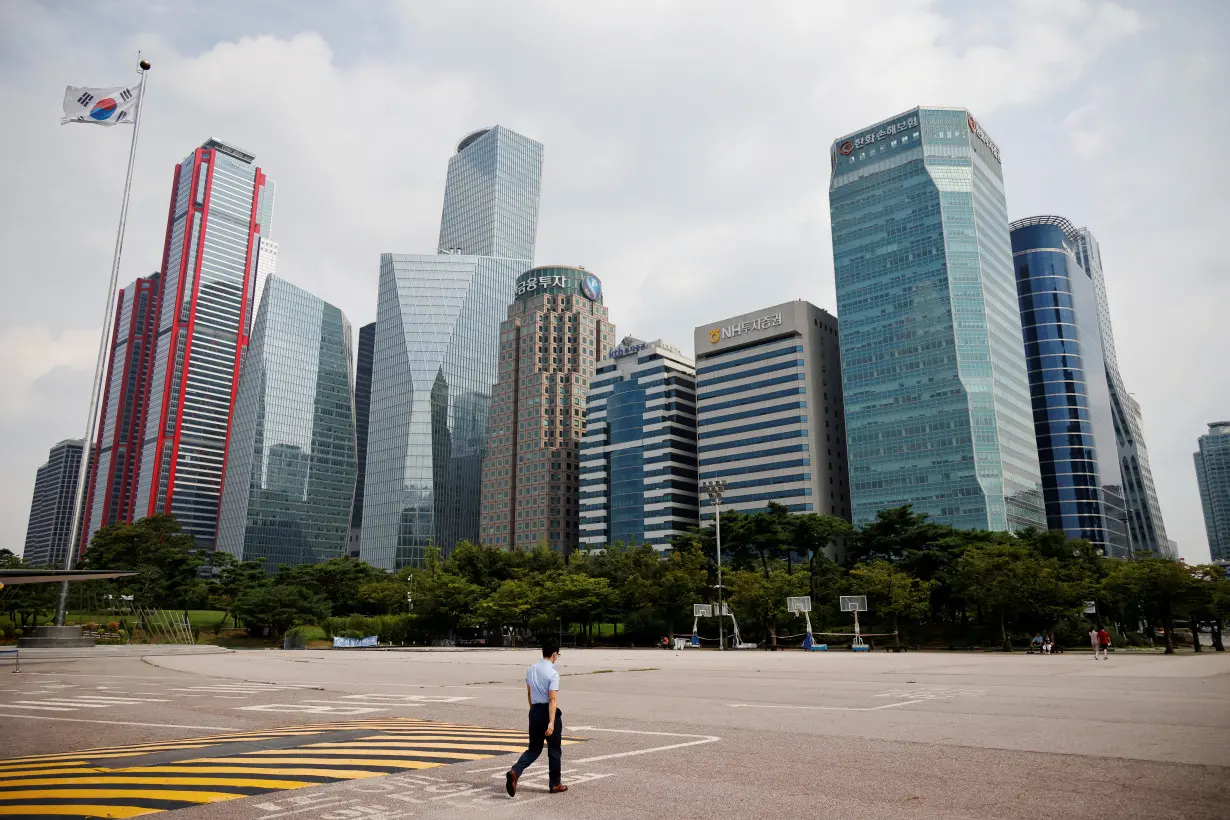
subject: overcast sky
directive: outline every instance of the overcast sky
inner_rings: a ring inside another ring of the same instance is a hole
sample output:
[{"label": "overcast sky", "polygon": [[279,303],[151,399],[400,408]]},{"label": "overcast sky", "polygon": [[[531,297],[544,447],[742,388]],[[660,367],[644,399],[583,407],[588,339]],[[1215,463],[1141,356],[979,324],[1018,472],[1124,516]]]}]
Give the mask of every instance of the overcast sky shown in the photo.
[{"label": "overcast sky", "polygon": [[968,107],[1001,148],[1011,218],[1054,212],[1091,228],[1101,243],[1121,371],[1139,402],[1167,530],[1189,562],[1209,557],[1191,455],[1208,422],[1230,417],[1227,242],[1230,182],[1225,141],[1230,129],[1230,4],[1222,2],[884,2],[556,2],[338,3],[246,0],[36,3],[0,2],[0,158],[4,294],[0,309],[0,545],[21,552],[35,472],[56,440],[82,436],[119,208],[130,130],[58,124],[64,86],[128,84],[139,48],[151,62],[120,285],[159,267],[174,164],[211,135],[250,151],[277,186],[272,236],[280,242],[279,275],[340,306],[355,327],[375,319],[379,253],[434,253],[447,160],[467,132],[499,122],[546,145],[537,263],[581,264],[601,275],[616,330],[689,348],[693,326],[790,299],[804,298],[833,311],[835,303],[827,196],[831,139],[919,104]]}]

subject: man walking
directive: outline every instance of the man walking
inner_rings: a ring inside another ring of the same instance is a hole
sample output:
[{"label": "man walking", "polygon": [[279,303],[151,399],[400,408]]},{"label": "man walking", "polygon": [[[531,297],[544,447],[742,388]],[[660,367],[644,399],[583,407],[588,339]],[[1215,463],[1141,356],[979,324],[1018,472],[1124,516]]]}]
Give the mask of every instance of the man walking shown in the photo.
[{"label": "man walking", "polygon": [[530,666],[526,673],[527,697],[530,706],[529,717],[529,746],[512,768],[506,774],[506,790],[510,797],[516,794],[519,777],[540,755],[545,741],[547,745],[549,768],[549,793],[561,793],[568,790],[561,782],[562,752],[562,713],[558,707],[559,674],[555,667],[559,654],[559,641],[553,637],[546,637],[542,645],[542,660]]},{"label": "man walking", "polygon": [[[1109,660],[1108,649],[1111,643],[1111,635],[1103,628],[1099,628],[1098,633],[1098,648],[1100,651],[1102,659]],[[1098,655],[1095,651],[1095,657]]]},{"label": "man walking", "polygon": [[1091,643],[1093,654],[1093,658],[1097,661],[1099,650],[1099,630],[1098,626],[1092,626],[1088,634]]}]

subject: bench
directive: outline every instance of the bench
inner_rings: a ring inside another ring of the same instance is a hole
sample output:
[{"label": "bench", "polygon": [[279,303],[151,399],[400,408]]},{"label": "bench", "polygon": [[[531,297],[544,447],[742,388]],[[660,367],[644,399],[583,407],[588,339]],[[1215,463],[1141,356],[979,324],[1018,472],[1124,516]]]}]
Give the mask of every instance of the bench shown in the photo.
[{"label": "bench", "polygon": [[19,649],[14,647],[12,648],[0,648],[0,656],[8,655],[12,655],[15,665],[13,672],[17,673],[21,671],[20,666]]}]

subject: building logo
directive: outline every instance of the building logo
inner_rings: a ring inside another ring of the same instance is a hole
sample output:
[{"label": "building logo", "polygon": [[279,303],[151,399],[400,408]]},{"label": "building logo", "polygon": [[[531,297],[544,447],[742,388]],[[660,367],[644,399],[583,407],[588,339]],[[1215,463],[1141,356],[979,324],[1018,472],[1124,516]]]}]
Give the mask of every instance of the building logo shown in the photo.
[{"label": "building logo", "polygon": [[599,278],[592,274],[588,274],[581,280],[581,288],[583,295],[591,301],[597,302],[601,297],[601,284]]},{"label": "building logo", "polygon": [[850,155],[854,149],[854,142],[848,140],[841,143],[837,151],[844,156]]},{"label": "building logo", "polygon": [[967,120],[970,131],[974,134],[986,145],[997,160],[1001,162],[1000,152],[998,147],[990,138],[971,115],[967,113]]},{"label": "building logo", "polygon": [[115,100],[111,98],[104,98],[96,103],[90,111],[89,116],[96,121],[104,121],[110,118],[114,114],[117,109],[117,104]]},{"label": "building logo", "polygon": [[608,358],[614,359],[629,356],[640,352],[645,349],[647,343],[640,342],[638,343],[630,343],[622,344],[614,349],[608,354]]},{"label": "building logo", "polygon": [[750,332],[765,330],[783,324],[783,314],[779,312],[774,314],[770,314],[753,320],[720,328],[714,328],[709,331],[709,337],[712,344],[725,339],[729,339],[746,334]]}]

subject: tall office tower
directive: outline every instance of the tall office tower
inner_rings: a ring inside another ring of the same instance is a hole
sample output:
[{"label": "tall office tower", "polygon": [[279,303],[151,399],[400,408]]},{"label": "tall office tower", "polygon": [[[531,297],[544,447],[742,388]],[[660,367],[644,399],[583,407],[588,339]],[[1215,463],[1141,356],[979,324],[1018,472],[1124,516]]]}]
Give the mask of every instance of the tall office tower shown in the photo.
[{"label": "tall office tower", "polygon": [[1105,363],[1105,373],[1110,399],[1120,470],[1122,476],[1129,534],[1132,551],[1150,551],[1163,556],[1171,552],[1156,492],[1143,431],[1140,407],[1127,391],[1118,367],[1099,245],[1088,228],[1077,228],[1071,237],[1077,261],[1093,283],[1102,342],[1102,357]]},{"label": "tall office tower", "polygon": [[372,322],[360,328],[358,338],[354,405],[356,436],[357,476],[351,517],[348,552],[351,556],[358,557],[362,519],[368,431],[369,423],[373,357],[376,323]]},{"label": "tall office tower", "polygon": [[212,548],[215,542],[218,507],[241,352],[247,344],[259,239],[270,232],[275,186],[253,162],[253,156],[212,138],[190,154],[176,167],[168,221],[149,400],[142,431],[141,460],[133,518],[170,512],[199,545]]},{"label": "tall office tower", "polygon": [[[697,437],[700,482],[723,478],[727,482],[723,508],[749,512],[763,510],[772,500],[796,512],[811,512],[849,519],[850,513],[838,319],[807,301],[796,300],[695,328]],[[711,501],[701,497],[701,519],[713,517]]]},{"label": "tall office tower", "polygon": [[555,551],[570,552],[578,543],[579,445],[584,432],[586,395],[597,364],[613,346],[614,328],[609,322],[599,278],[581,268],[551,266],[531,269],[517,278],[515,299],[499,329],[499,379],[492,393],[490,420],[490,449],[482,465],[481,506],[481,544],[509,549],[525,549],[544,544]]},{"label": "tall office tower", "polygon": [[67,550],[73,541],[71,530],[75,497],[84,443],[81,439],[63,440],[51,448],[47,462],[38,469],[33,494],[23,554],[26,564],[37,567],[46,566],[63,567]]},{"label": "tall office tower", "polygon": [[695,379],[694,361],[663,341],[644,342],[628,336],[599,362],[587,394],[584,435],[580,446],[579,481],[580,544],[583,549],[603,548],[615,542],[634,547],[646,543],[661,551],[671,547],[673,539],[698,523]]},{"label": "tall office tower", "polygon": [[120,291],[117,300],[102,403],[86,491],[80,549],[86,548],[94,533],[105,526],[134,520],[134,515],[142,429],[147,403],[160,275],[155,273],[147,277],[138,278]]},{"label": "tall office tower", "polygon": [[1011,530],[1046,527],[999,153],[996,145],[965,109],[916,108],[837,140],[831,150],[830,204],[854,522],[867,524],[881,510],[908,504],[939,522],[969,529]]},{"label": "tall office tower", "polygon": [[1194,458],[1210,553],[1213,560],[1222,564],[1230,563],[1230,421],[1221,421],[1208,424],[1209,432],[1199,438],[1197,451]]},{"label": "tall office tower", "polygon": [[435,255],[382,255],[359,556],[369,563],[390,570],[423,561],[429,546],[448,552],[461,540],[479,540],[481,465],[486,454],[492,386],[498,381],[499,330],[520,274],[533,266],[543,145],[497,125],[465,136],[449,163],[438,251]]},{"label": "tall office tower", "polygon": [[219,515],[217,548],[244,560],[260,560],[270,573],[282,564],[317,563],[346,554],[356,475],[354,410],[351,389],[353,377],[351,327],[339,309],[273,275],[267,280],[239,379]]},{"label": "tall office tower", "polygon": [[1103,324],[1093,280],[1080,266],[1075,256],[1076,229],[1063,217],[1039,216],[1012,222],[1010,229],[1045,506],[1049,530],[1063,530],[1069,537],[1086,539],[1109,556],[1129,558],[1131,551],[1113,415],[1101,329]]}]

